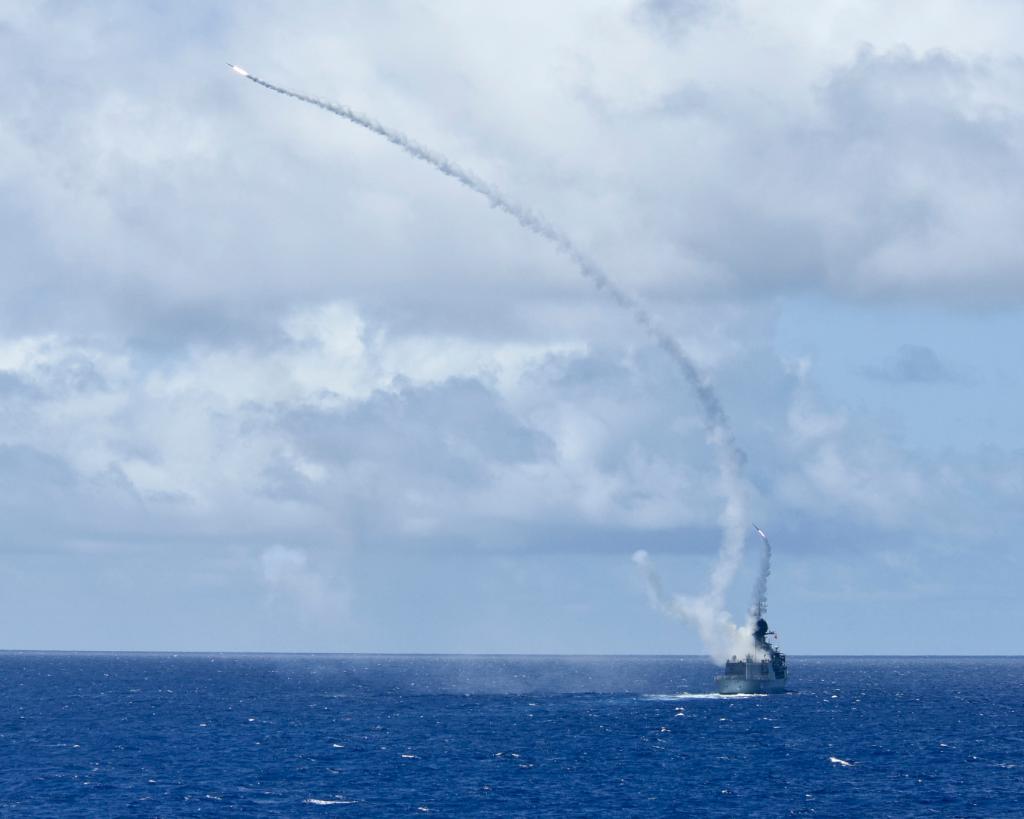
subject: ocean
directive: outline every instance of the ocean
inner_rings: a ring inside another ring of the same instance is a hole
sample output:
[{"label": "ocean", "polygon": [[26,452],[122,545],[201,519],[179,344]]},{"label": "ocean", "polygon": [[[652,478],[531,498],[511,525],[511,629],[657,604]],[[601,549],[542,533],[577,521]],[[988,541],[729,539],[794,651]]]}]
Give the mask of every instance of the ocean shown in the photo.
[{"label": "ocean", "polygon": [[707,659],[688,657],[599,657],[101,654],[0,652],[0,816],[406,816],[594,816],[823,817],[1024,816],[1024,658],[904,658],[792,657],[788,694],[723,698],[711,693],[716,669]]}]

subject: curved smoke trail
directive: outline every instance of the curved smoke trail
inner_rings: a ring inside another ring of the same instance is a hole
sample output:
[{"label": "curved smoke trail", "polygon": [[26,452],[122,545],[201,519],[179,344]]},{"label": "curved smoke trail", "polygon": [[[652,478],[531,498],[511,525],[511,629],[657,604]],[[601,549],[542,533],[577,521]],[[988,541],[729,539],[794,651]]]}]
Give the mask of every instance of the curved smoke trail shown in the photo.
[{"label": "curved smoke trail", "polygon": [[676,597],[667,611],[697,624],[712,654],[717,657],[730,650],[722,644],[734,642],[730,633],[736,629],[724,608],[724,592],[737,570],[742,553],[745,524],[745,491],[741,475],[744,456],[736,444],[723,408],[714,390],[679,343],[634,297],[617,286],[602,269],[575,246],[570,239],[545,220],[528,209],[509,200],[494,187],[442,156],[416,143],[403,134],[345,106],[296,92],[266,81],[236,66],[229,64],[235,72],[263,88],[317,107],[381,136],[413,157],[426,163],[487,199],[490,204],[512,217],[524,228],[549,242],[573,262],[581,274],[599,290],[608,294],[673,360],[698,399],[707,433],[716,453],[726,505],[720,520],[723,528],[723,540],[707,593],[699,598]]}]

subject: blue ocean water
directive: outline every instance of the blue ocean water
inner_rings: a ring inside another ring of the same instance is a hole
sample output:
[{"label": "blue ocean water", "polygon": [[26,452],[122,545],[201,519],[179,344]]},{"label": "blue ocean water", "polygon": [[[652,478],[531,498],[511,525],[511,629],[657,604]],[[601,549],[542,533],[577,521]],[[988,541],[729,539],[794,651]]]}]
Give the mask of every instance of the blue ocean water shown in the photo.
[{"label": "blue ocean water", "polygon": [[712,694],[715,668],[705,659],[661,657],[550,657],[145,655],[0,653],[0,816],[355,815],[583,816],[600,814],[747,817],[820,816],[1024,816],[1024,658],[791,658],[791,693],[726,699]]}]

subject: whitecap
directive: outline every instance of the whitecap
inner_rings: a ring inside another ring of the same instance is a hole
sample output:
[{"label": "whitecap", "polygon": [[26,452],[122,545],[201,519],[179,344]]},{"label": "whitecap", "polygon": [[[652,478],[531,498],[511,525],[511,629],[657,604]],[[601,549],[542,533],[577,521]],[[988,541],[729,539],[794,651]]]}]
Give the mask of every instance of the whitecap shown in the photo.
[{"label": "whitecap", "polygon": [[332,800],[311,798],[303,800],[304,804],[321,805],[321,806],[330,805],[343,805],[356,804],[358,800],[342,800],[336,799]]},{"label": "whitecap", "polygon": [[728,701],[769,696],[768,694],[760,693],[723,694],[710,692],[696,693],[683,692],[678,694],[653,694],[643,696],[642,699],[650,701],[706,700],[724,700]]},{"label": "whitecap", "polygon": [[830,756],[829,761],[834,764],[844,767],[853,767],[856,763],[845,760],[834,756]]}]

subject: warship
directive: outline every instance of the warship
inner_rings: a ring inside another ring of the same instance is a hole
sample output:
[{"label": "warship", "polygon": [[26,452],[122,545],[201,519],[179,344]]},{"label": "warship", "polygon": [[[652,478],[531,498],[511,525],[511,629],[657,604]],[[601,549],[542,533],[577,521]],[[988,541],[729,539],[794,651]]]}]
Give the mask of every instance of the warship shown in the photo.
[{"label": "warship", "polygon": [[757,620],[753,636],[755,645],[754,652],[746,655],[742,660],[734,656],[726,662],[724,673],[715,678],[718,692],[722,694],[758,694],[784,691],[788,675],[786,656],[768,638],[778,636],[769,630],[766,620],[760,615]]},{"label": "warship", "polygon": [[777,634],[770,631],[765,618],[767,606],[767,583],[771,568],[772,549],[767,534],[754,523],[753,528],[761,539],[764,545],[761,567],[750,612],[751,621],[755,623],[752,636],[754,643],[753,650],[742,659],[733,656],[725,665],[724,673],[714,678],[719,694],[758,694],[784,691],[788,674],[786,656],[768,639],[769,635],[778,638]]}]

